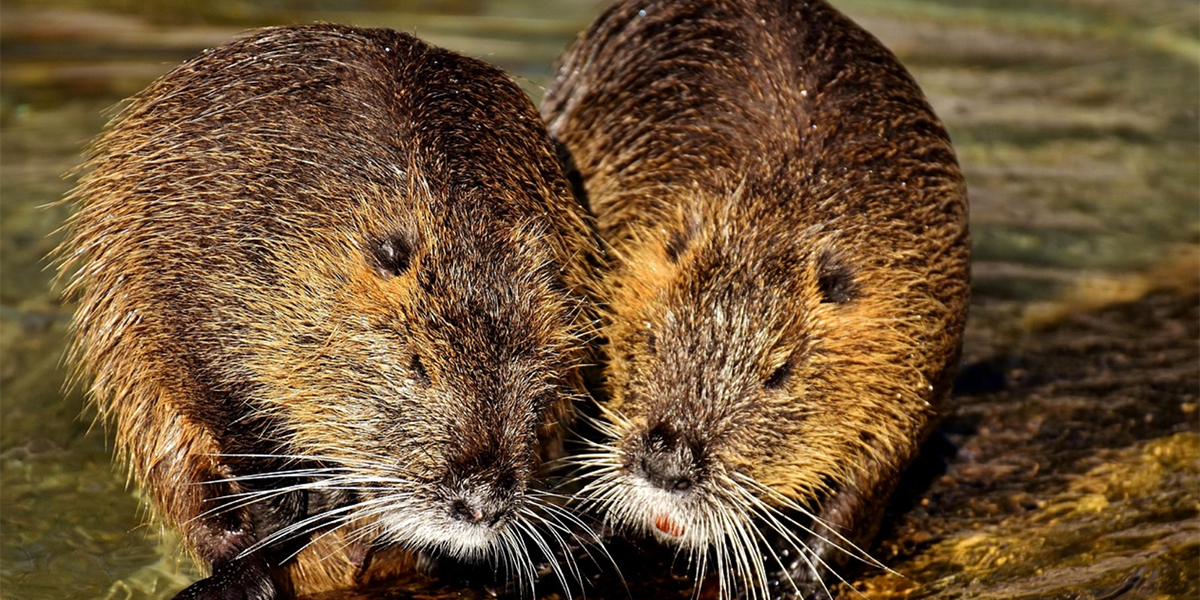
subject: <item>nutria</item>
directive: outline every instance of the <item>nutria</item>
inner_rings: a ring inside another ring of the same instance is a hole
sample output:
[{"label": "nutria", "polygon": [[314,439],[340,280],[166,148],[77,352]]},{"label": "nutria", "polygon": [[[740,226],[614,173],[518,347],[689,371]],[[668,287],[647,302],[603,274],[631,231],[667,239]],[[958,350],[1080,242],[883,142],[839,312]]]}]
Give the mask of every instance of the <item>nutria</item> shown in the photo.
[{"label": "nutria", "polygon": [[604,296],[605,384],[596,451],[578,457],[593,476],[585,491],[610,522],[630,532],[648,534],[681,548],[700,575],[712,564],[724,596],[827,595],[838,565],[850,556],[877,565],[865,551],[894,486],[944,407],[959,352],[968,298],[969,247],[965,188],[949,139],[911,76],[877,40],[824,2],[765,0],[627,0],[611,8],[568,50],[541,107],[552,136],[559,142],[614,259],[600,286]]},{"label": "nutria", "polygon": [[179,596],[268,598],[340,587],[418,563],[483,558],[506,562],[516,577],[530,581],[536,549],[561,538],[561,515],[532,485],[544,460],[553,456],[583,385],[578,373],[592,319],[586,294],[595,244],[584,212],[575,200],[534,105],[501,71],[394,31],[335,26],[269,28],[206,52],[164,76],[135,98],[98,139],[78,188],[67,198],[78,207],[59,253],[68,293],[78,298],[73,356],[104,421],[115,428],[117,444],[159,517],[177,530],[212,573]]}]

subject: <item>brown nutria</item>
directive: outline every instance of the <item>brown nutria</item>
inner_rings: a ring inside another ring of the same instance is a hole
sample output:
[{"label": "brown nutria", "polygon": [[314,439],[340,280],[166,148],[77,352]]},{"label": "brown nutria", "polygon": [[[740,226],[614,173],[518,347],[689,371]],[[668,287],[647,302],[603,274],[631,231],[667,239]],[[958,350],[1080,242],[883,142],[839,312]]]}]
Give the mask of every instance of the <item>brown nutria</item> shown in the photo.
[{"label": "brown nutria", "polygon": [[862,550],[878,527],[885,502],[944,406],[959,352],[967,305],[969,245],[965,188],[949,139],[910,75],[878,41],[824,2],[799,0],[627,0],[611,8],[568,50],[541,107],[552,135],[562,146],[614,260],[603,281],[606,387],[596,451],[578,457],[594,477],[584,491],[615,525],[679,546],[701,575],[713,565],[722,594],[756,597],[829,594],[826,578],[839,576],[833,567],[850,556],[878,565]]},{"label": "brown nutria", "polygon": [[578,371],[592,323],[586,293],[595,246],[585,213],[574,199],[533,102],[500,70],[390,30],[321,25],[267,29],[203,53],[160,79],[138,95],[97,141],[83,179],[68,199],[78,205],[59,255],[68,293],[77,297],[74,357],[104,420],[115,427],[118,445],[160,518],[176,529],[213,573],[179,595],[188,598],[271,598],[344,586],[441,557],[506,561],[517,579],[532,580],[531,551],[561,537],[568,516],[531,485],[543,461],[558,452],[561,427],[583,389]]}]

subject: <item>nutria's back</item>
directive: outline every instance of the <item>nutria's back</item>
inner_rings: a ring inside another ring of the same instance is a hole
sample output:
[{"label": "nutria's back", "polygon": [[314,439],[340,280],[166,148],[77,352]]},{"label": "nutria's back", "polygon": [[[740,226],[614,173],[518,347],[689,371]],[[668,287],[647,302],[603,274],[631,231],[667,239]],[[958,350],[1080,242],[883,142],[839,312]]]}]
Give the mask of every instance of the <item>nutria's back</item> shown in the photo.
[{"label": "nutria's back", "polygon": [[[511,523],[528,503],[541,458],[556,452],[559,430],[579,389],[578,364],[588,323],[586,262],[594,250],[582,212],[570,195],[539,117],[522,91],[497,69],[388,30],[311,26],[264,30],[207,52],[163,77],[131,102],[98,141],[73,199],[78,209],[60,254],[78,300],[75,353],[103,415],[159,512],[215,570],[273,571],[276,586],[318,589],[352,581],[372,549],[396,545],[434,555],[478,557],[518,542]],[[287,559],[318,532],[342,525],[349,534],[343,560]],[[233,503],[231,494],[249,494],[253,502]]]},{"label": "nutria's back", "polygon": [[[567,145],[587,191],[605,239],[622,241],[633,224],[650,222],[676,210],[675,202],[646,201],[645,189],[728,191],[730,185],[759,181],[778,188],[774,204],[786,205],[798,221],[823,224],[845,212],[844,222],[867,221],[867,211],[877,211],[895,182],[921,186],[921,192],[891,200],[908,208],[945,204],[944,215],[930,215],[926,226],[962,227],[962,182],[948,137],[914,81],[896,58],[873,37],[823,2],[623,2],[611,7],[564,59],[541,105],[552,135]],[[839,191],[852,188],[854,192],[839,198],[838,214],[823,210],[802,212],[817,201],[836,197]],[[591,110],[604,105],[616,110]]]},{"label": "nutria's back", "polygon": [[[969,251],[965,189],[948,137],[915,83],[891,53],[855,24],[820,1],[620,1],[571,47],[542,106],[551,134],[565,147],[603,236],[614,248],[615,265],[604,278],[607,369],[606,441],[590,462],[596,477],[591,489],[616,524],[675,543],[716,564],[726,593],[766,597],[768,579],[793,592],[820,593],[828,566],[869,540],[898,476],[912,459],[948,395],[966,313]],[[758,560],[761,545],[771,547],[776,558]]]}]

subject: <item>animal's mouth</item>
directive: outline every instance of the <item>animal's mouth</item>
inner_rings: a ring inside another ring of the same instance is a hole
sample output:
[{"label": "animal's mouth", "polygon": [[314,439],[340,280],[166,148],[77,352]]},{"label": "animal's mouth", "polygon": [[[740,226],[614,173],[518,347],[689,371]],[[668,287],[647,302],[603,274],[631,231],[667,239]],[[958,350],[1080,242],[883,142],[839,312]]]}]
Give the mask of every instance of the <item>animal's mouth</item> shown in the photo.
[{"label": "animal's mouth", "polygon": [[410,498],[408,502],[400,502],[386,510],[378,510],[378,521],[383,538],[391,542],[432,554],[466,560],[488,559],[508,535],[515,513],[499,503],[486,502],[456,494],[452,499],[440,495]]},{"label": "animal's mouth", "polygon": [[466,526],[473,526],[499,530],[503,528],[507,522],[511,520],[514,507],[506,505],[498,505],[475,501],[471,499],[457,498],[449,503],[449,514],[451,519]]},{"label": "animal's mouth", "polygon": [[691,505],[693,498],[687,498],[635,479],[631,484],[626,500],[633,511],[618,510],[610,514],[621,520],[629,519],[624,525],[651,535],[661,543],[673,545],[689,545],[698,531],[692,518],[695,507]]},{"label": "animal's mouth", "polygon": [[686,528],[675,519],[668,514],[664,513],[657,513],[653,519],[653,524],[656,530],[664,534],[673,538],[677,538],[681,536],[686,532]]}]

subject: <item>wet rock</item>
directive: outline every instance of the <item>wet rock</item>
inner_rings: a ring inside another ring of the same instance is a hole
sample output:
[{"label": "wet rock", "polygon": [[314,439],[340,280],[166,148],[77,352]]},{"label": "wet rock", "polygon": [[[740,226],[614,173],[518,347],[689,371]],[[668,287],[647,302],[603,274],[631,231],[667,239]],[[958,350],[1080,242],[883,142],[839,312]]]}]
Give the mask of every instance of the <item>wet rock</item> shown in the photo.
[{"label": "wet rock", "polygon": [[[1200,294],[1159,291],[1136,301],[1073,315],[1056,324],[1030,332],[1017,343],[965,370],[956,414],[942,425],[943,436],[956,450],[952,457],[923,461],[924,469],[945,468],[927,489],[897,502],[898,514],[880,541],[880,556],[901,575],[867,575],[854,586],[869,598],[1051,598],[1196,597],[1200,592],[1200,502],[1200,441],[1196,409],[1200,388]],[[862,597],[846,591],[841,598]]]}]

